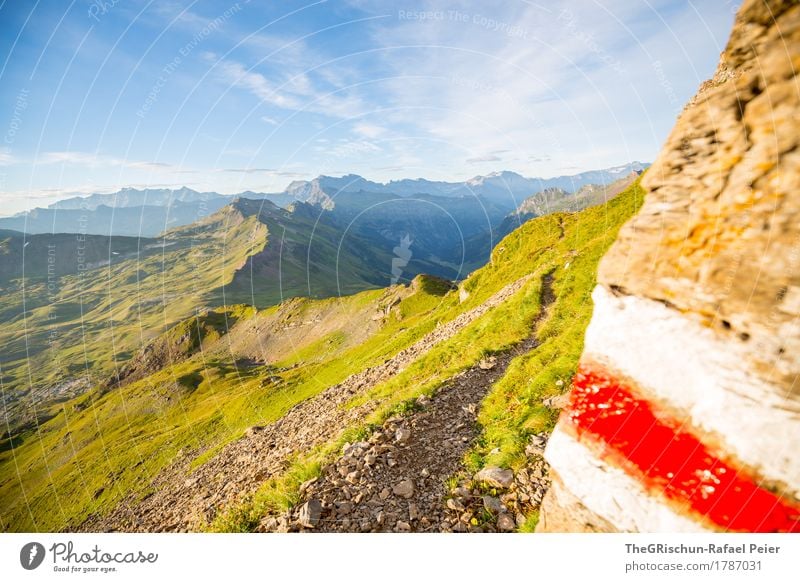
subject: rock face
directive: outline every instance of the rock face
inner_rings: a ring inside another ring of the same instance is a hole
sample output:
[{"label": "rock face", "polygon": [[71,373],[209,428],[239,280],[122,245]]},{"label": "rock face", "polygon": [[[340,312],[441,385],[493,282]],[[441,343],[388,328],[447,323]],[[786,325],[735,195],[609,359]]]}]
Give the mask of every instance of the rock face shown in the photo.
[{"label": "rock face", "polygon": [[800,217],[800,99],[800,3],[785,0],[745,0],[715,76],[705,84],[683,112],[662,151],[642,182],[648,193],[642,211],[623,228],[616,243],[602,261],[594,295],[594,312],[571,398],[545,450],[554,482],[543,504],[538,531],[800,531],[800,458],[794,453],[800,440]]}]

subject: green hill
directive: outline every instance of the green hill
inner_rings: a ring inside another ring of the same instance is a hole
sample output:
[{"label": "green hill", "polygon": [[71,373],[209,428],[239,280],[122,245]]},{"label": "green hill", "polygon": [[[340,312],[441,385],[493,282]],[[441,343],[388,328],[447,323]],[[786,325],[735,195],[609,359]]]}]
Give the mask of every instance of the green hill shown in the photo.
[{"label": "green hill", "polygon": [[[296,209],[284,211],[241,203],[227,207],[203,223],[166,233],[158,253],[140,259],[136,278],[122,265],[100,271],[102,276],[79,279],[65,276],[60,299],[93,297],[81,324],[61,322],[64,336],[106,329],[94,342],[64,341],[56,347],[60,358],[79,352],[76,369],[49,367],[54,379],[83,377],[85,367],[122,359],[113,346],[128,345],[127,364],[113,383],[92,382],[90,389],[51,408],[48,421],[4,441],[0,458],[0,525],[7,531],[50,531],[77,526],[90,515],[107,513],[122,500],[140,499],[151,491],[153,477],[176,463],[203,464],[250,427],[275,422],[291,407],[351,375],[381,363],[528,274],[517,293],[361,396],[377,403],[373,415],[341,431],[363,430],[490,354],[524,338],[538,313],[542,276],[552,273],[556,299],[540,332],[540,347],[516,358],[485,401],[479,417],[485,434],[470,456],[470,463],[499,462],[512,465],[521,457],[527,435],[552,426],[556,414],[542,405],[542,398],[559,393],[575,369],[589,317],[597,263],[624,222],[638,209],[642,199],[638,182],[610,202],[581,212],[549,215],[524,224],[497,245],[488,264],[468,277],[457,292],[446,281],[420,276],[410,284],[323,300],[295,299],[259,310],[233,306],[253,281],[270,280],[270,254],[279,228],[285,254],[288,239],[301,246],[307,220]],[[248,504],[230,508],[214,525],[222,529],[249,529],[271,506],[291,501],[300,479],[336,450],[336,441],[298,455],[284,478],[271,479]],[[299,291],[313,263],[324,280],[331,274],[334,244],[323,232],[318,254],[294,252],[280,275],[292,274],[292,289]],[[370,281],[354,257],[347,261],[348,290]],[[47,331],[46,314],[33,308],[27,318],[29,329],[34,321]],[[267,301],[283,288],[272,285],[252,296]],[[213,308],[222,291],[227,307]],[[19,358],[24,366],[24,349],[16,348]]]}]

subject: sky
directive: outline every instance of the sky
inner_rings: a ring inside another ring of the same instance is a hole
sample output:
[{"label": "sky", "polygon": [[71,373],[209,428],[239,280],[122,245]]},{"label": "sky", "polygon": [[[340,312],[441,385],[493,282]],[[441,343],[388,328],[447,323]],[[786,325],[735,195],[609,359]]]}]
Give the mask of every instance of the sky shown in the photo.
[{"label": "sky", "polygon": [[684,104],[713,72],[729,33],[738,4],[727,0],[675,0],[483,1],[324,0],[314,1],[0,0],[0,215],[8,215],[79,193],[112,192],[124,187],[182,187],[232,194],[247,190],[278,193],[293,180],[354,173],[376,181],[418,177],[456,181],[507,169],[531,177],[547,177],[654,159]]}]

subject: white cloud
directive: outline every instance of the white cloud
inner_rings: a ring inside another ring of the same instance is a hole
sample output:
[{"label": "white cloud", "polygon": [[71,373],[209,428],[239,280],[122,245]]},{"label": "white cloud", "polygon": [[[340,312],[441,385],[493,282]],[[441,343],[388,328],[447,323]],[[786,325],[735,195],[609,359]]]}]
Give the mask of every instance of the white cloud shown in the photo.
[{"label": "white cloud", "polygon": [[470,164],[492,162],[498,162],[503,160],[499,156],[491,154],[486,155],[474,157],[466,159],[466,163]]},{"label": "white cloud", "polygon": [[263,75],[249,70],[241,63],[225,60],[220,60],[215,65],[218,70],[221,79],[225,82],[248,91],[264,102],[286,109],[296,109],[300,107],[300,102],[290,96],[284,95]]},{"label": "white cloud", "polygon": [[[276,80],[271,80],[265,75],[237,61],[221,59],[214,62],[217,78],[230,86],[240,88],[254,95],[264,103],[284,110],[313,112],[332,117],[346,119],[362,115],[371,109],[362,99],[345,88],[321,88],[308,72],[299,72],[291,68],[274,73]],[[213,55],[206,58],[214,59]]]},{"label": "white cloud", "polygon": [[353,126],[353,132],[360,136],[372,139],[378,138],[386,132],[385,128],[377,125],[361,122],[359,122]]},{"label": "white cloud", "polygon": [[105,154],[75,151],[54,151],[41,154],[36,160],[36,164],[43,165],[63,164],[69,166],[75,166],[89,168],[99,168],[120,167],[138,170],[165,172],[172,172],[176,170],[174,165],[162,162],[128,160]]},{"label": "white cloud", "polygon": [[6,149],[0,149],[0,166],[12,165],[17,162],[16,158]]}]

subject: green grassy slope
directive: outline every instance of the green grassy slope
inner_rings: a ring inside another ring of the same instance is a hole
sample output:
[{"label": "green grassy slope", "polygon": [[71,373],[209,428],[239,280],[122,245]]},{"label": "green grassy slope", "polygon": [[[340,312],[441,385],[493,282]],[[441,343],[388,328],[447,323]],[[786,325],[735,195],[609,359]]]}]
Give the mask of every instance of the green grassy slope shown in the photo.
[{"label": "green grassy slope", "polygon": [[[194,226],[179,228],[158,239],[112,239],[108,249],[125,248],[120,260],[52,278],[36,276],[10,280],[5,285],[0,320],[2,383],[6,420],[11,425],[30,424],[54,414],[57,403],[110,376],[118,363],[127,360],[138,348],[177,321],[186,317],[208,302],[209,291],[228,283],[247,257],[263,248],[267,238],[266,226],[229,209],[224,209]],[[49,240],[49,235],[35,235],[34,239]],[[75,239],[76,235],[59,235]]]},{"label": "green grassy slope", "polygon": [[[469,295],[462,303],[457,292],[431,279],[418,279],[410,288],[396,287],[322,301],[294,300],[272,308],[238,314],[233,322],[212,326],[193,340],[192,319],[175,333],[193,343],[182,360],[110,392],[97,389],[60,405],[54,417],[13,447],[0,451],[0,528],[7,530],[54,530],[77,524],[92,512],[107,510],[130,491],[144,496],[152,476],[183,454],[201,463],[252,425],[274,421],[296,403],[314,395],[354,373],[386,360],[438,326],[477,306],[505,286],[532,272],[535,276],[509,300],[482,316],[450,339],[439,344],[399,374],[374,388],[366,397],[379,400],[378,410],[362,425],[350,427],[349,437],[405,407],[421,394],[428,393],[487,354],[505,348],[527,336],[539,310],[541,278],[552,271],[557,298],[540,332],[541,347],[515,360],[485,402],[479,417],[485,433],[467,461],[476,468],[489,460],[509,465],[521,462],[526,435],[552,427],[556,415],[541,405],[541,399],[566,389],[582,347],[582,335],[591,313],[590,293],[594,285],[597,262],[614,239],[619,228],[639,207],[642,195],[638,183],[610,202],[575,214],[556,214],[533,220],[507,236],[493,251],[491,262],[471,275],[462,285]],[[251,501],[224,514],[214,526],[224,530],[250,530],[261,515],[278,504],[292,503],[300,481],[318,469],[319,463],[339,449],[339,443],[331,443],[297,458],[287,474],[268,483]],[[254,227],[243,218],[243,237]]]},{"label": "green grassy slope", "polygon": [[[418,396],[432,392],[459,372],[477,363],[481,357],[513,345],[528,335],[540,308],[541,280],[548,273],[553,273],[556,298],[539,332],[540,347],[513,360],[505,376],[495,385],[483,404],[478,418],[484,432],[465,462],[473,471],[490,462],[513,467],[525,462],[524,448],[529,435],[553,428],[558,413],[542,405],[543,399],[566,391],[583,347],[583,334],[591,316],[591,292],[595,285],[597,264],[614,240],[621,225],[637,211],[644,199],[638,181],[618,197],[606,204],[577,213],[551,215],[530,221],[504,239],[494,250],[490,264],[473,273],[463,285],[470,294],[466,302],[458,303],[458,293],[449,293],[426,317],[425,326],[450,320],[458,314],[480,304],[507,284],[531,273],[537,275],[513,297],[474,322],[448,341],[442,342],[402,372],[351,403],[356,404],[368,398],[380,400],[379,408],[362,424],[351,427],[340,439],[298,457],[284,475],[271,480],[251,499],[221,515],[210,527],[216,531],[248,531],[254,529],[265,512],[282,510],[298,498],[297,488],[304,480],[317,475],[323,463],[339,452],[344,441],[360,438],[390,415],[412,409]],[[530,516],[526,527],[535,527],[536,516]]]},{"label": "green grassy slope", "polygon": [[[264,308],[296,296],[329,297],[388,285],[392,257],[378,256],[355,238],[340,245],[340,232],[301,203],[293,210],[282,209],[267,201],[240,199],[198,223],[173,229],[157,240],[68,234],[23,236],[7,231],[0,235],[0,290],[4,295],[0,308],[0,375],[7,425],[0,431],[6,438],[53,416],[64,401],[108,380],[143,346],[178,321],[205,307],[213,308],[245,303]],[[24,253],[26,268],[23,275],[20,260]],[[386,265],[383,273],[374,265]]]},{"label": "green grassy slope", "polygon": [[[302,300],[255,314],[252,310],[239,315],[228,332],[215,338],[209,333],[199,343],[202,348],[186,359],[113,391],[96,390],[62,405],[58,414],[14,448],[0,452],[0,518],[4,530],[54,530],[79,523],[91,512],[111,507],[130,490],[145,494],[150,478],[180,454],[208,449],[206,456],[238,436],[249,426],[275,421],[294,404],[317,393],[354,372],[404,347],[411,337],[393,342],[406,326],[430,328],[424,319],[442,300],[435,287],[420,285],[414,290],[397,287],[317,302]],[[254,329],[273,326],[290,315],[297,315],[296,303],[308,303],[303,310],[308,316],[323,315],[318,324],[331,330],[320,342],[339,337],[323,351],[310,337],[297,346],[300,354],[305,350],[323,355],[324,361],[309,360],[304,366],[295,367],[297,353],[288,353],[273,364],[253,366],[239,362],[240,354],[231,349]],[[395,304],[396,310],[372,328],[369,342],[361,341],[354,346],[349,336],[363,334],[363,326],[352,326],[383,305]],[[174,330],[191,330],[193,322],[179,324]],[[170,330],[165,335],[165,341],[178,332]]]}]

